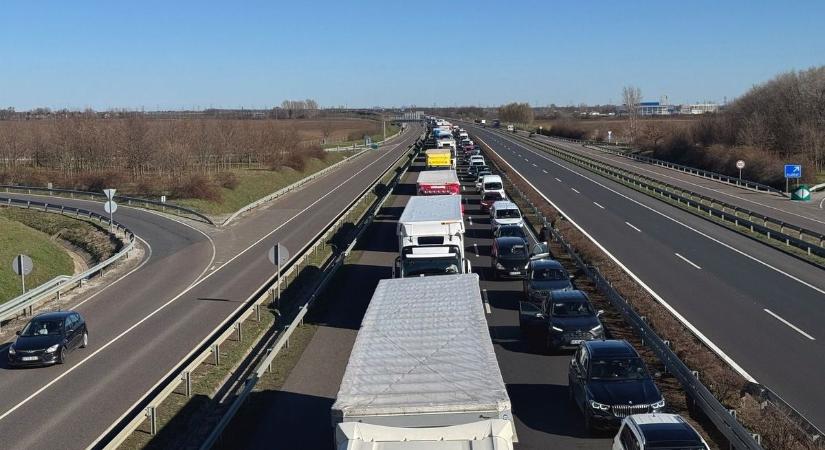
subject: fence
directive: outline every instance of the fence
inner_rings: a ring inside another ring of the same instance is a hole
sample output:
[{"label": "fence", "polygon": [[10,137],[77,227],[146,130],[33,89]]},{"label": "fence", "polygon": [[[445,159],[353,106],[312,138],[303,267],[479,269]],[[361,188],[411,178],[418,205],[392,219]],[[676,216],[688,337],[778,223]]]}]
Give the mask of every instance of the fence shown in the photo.
[{"label": "fence", "polygon": [[[274,287],[279,275],[274,273],[257,291],[246,300],[245,306],[226,319],[140,399],[118,420],[95,441],[91,447],[98,448],[116,448],[147,419],[150,425],[150,433],[154,435],[157,431],[156,408],[183,383],[186,396],[191,395],[191,373],[208,359],[214,358],[214,365],[220,365],[220,344],[234,334],[241,332],[242,323],[253,314],[259,314],[260,307],[274,298]],[[298,273],[301,267],[318,247],[325,247],[328,240],[348,218],[350,211],[361,204],[370,192],[391,169],[409,153],[401,155],[391,167],[380,175],[354,200],[335,217],[286,264],[280,276],[284,280]],[[296,320],[302,321],[306,308],[303,312],[299,311]]]},{"label": "fence", "polygon": [[[668,344],[658,336],[642,317],[637,314],[628,303],[603,276],[597,268],[586,264],[575,250],[556,229],[550,226],[548,220],[539,213],[539,208],[528,199],[517,187],[516,192],[523,201],[527,203],[552,237],[558,241],[573,259],[576,265],[596,286],[608,299],[613,307],[620,312],[624,320],[631,328],[654,353],[669,373],[673,374],[682,386],[685,392],[725,437],[734,449],[762,449],[759,436],[751,433],[721,404],[698,378],[698,373],[688,368],[670,348]],[[513,185],[509,176],[499,170],[503,177]]]},{"label": "fence", "polygon": [[0,204],[30,209],[36,207],[39,211],[63,214],[73,214],[79,218],[95,219],[111,227],[115,235],[120,231],[128,243],[116,254],[81,273],[70,277],[58,278],[0,305],[0,323],[18,315],[31,313],[33,307],[53,296],[60,298],[61,293],[81,284],[85,280],[98,273],[102,274],[104,269],[128,254],[134,248],[135,234],[125,226],[102,215],[88,210],[60,205],[53,205],[43,202],[0,197]]}]

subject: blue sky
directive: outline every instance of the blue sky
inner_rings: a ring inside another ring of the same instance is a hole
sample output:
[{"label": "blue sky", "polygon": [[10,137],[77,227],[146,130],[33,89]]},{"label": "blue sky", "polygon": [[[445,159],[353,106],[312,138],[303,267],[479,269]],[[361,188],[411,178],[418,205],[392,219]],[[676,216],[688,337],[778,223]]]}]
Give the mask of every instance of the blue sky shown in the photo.
[{"label": "blue sky", "polygon": [[825,1],[768,2],[764,1],[447,1],[262,1],[258,2],[164,1],[7,1],[0,10],[0,107],[142,108],[270,107],[287,98],[314,98],[323,106],[462,105],[494,105],[511,101],[527,101],[538,105],[618,102],[622,85],[637,85],[648,100],[668,95],[672,103],[730,99],[780,72],[825,64]]}]

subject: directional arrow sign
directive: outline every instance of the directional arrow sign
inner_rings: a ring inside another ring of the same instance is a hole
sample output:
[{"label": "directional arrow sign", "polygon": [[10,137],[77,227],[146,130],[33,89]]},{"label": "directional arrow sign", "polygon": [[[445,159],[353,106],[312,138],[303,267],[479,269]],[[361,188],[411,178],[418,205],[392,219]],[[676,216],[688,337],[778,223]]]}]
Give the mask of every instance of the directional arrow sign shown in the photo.
[{"label": "directional arrow sign", "polygon": [[110,200],[104,203],[104,208],[105,212],[111,215],[112,214],[116,211],[118,206],[117,206],[116,202]]},{"label": "directional arrow sign", "polygon": [[18,275],[24,276],[30,274],[33,268],[33,263],[30,257],[23,254],[19,254],[13,258],[12,265],[14,272]]},{"label": "directional arrow sign", "polygon": [[785,174],[785,178],[802,178],[802,166],[797,164],[784,164]]},{"label": "directional arrow sign", "polygon": [[104,189],[103,191],[106,196],[109,200],[113,200],[114,194],[115,196],[116,189]]}]

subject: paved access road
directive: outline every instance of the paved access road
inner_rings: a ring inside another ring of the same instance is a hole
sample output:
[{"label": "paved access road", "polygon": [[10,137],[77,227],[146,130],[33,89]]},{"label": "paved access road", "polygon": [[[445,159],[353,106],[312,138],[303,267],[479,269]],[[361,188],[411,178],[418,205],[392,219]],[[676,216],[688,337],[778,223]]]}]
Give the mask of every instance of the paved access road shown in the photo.
[{"label": "paved access road", "polygon": [[506,134],[469,126],[474,138],[489,145],[572,221],[584,230],[654,294],[685,319],[749,375],[774,390],[819,426],[825,427],[825,391],[814,382],[825,372],[825,334],[821,325],[825,319],[825,272],[778,251],[609,180],[519,143]]},{"label": "paved access road", "polygon": [[[294,192],[274,201],[271,205],[241,219],[228,229],[211,231],[205,235],[176,221],[144,211],[121,208],[117,217],[151,245],[153,254],[141,268],[77,308],[89,319],[90,347],[69,355],[69,364],[40,369],[12,370],[0,365],[0,385],[4,394],[0,399],[0,430],[5,448],[86,448],[210,334],[212,330],[239,309],[264,281],[271,277],[274,269],[266,258],[267,249],[280,241],[295,254],[397,159],[418,136],[421,128],[412,128],[395,143],[360,157]],[[52,198],[55,203],[91,205],[93,203]]]},{"label": "paved access road", "polygon": [[[234,424],[223,437],[223,448],[270,448],[274,441],[285,448],[332,448],[334,437],[330,414],[361,320],[379,279],[391,277],[392,264],[398,254],[396,231],[397,222],[410,195],[415,195],[417,175],[424,167],[424,157],[420,157],[396,190],[392,203],[382,208],[377,219],[355,248],[354,260],[345,266],[325,296],[325,308],[316,321],[319,327],[280,391],[257,392],[270,406],[260,415],[260,422],[267,425]],[[568,401],[567,374],[570,355],[547,355],[535,352],[521,338],[518,326],[518,300],[522,298],[521,281],[489,281],[491,235],[488,215],[479,210],[478,197],[471,189],[465,191],[466,251],[476,273],[482,277],[481,288],[488,290],[491,307],[488,322],[502,374],[512,401],[519,441],[516,449],[610,449],[609,435],[594,439],[586,437],[581,417]],[[465,182],[465,189],[473,185]]]},{"label": "paved access road", "polygon": [[556,145],[566,150],[588,157],[685,189],[789,223],[820,233],[825,235],[825,210],[820,208],[818,202],[796,202],[777,194],[763,191],[759,192],[716,180],[709,179],[661,166],[650,164],[602,151],[576,143],[551,138],[544,136],[533,136],[538,140]]}]

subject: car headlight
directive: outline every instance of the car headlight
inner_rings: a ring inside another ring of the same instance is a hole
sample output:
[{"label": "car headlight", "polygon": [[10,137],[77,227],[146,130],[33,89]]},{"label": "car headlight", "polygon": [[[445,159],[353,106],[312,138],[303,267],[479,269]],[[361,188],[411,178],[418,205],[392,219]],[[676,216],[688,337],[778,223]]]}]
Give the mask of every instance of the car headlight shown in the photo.
[{"label": "car headlight", "polygon": [[505,270],[505,268],[501,263],[497,262],[496,263],[496,268],[501,270]]},{"label": "car headlight", "polygon": [[562,332],[565,331],[561,328],[556,326],[551,326],[551,329],[554,331],[558,332]]},{"label": "car headlight", "polygon": [[56,344],[49,347],[44,351],[47,353],[52,353],[56,351],[58,351],[57,350],[59,346],[60,345]]},{"label": "car headlight", "polygon": [[665,401],[663,397],[661,400],[651,405],[654,410],[658,410],[663,409],[665,405]]},{"label": "car headlight", "polygon": [[8,351],[9,354],[12,355],[16,354],[16,352],[13,346],[9,346]]},{"label": "car headlight", "polygon": [[608,411],[610,407],[609,406],[609,405],[602,404],[591,400],[590,403],[591,408],[594,409],[604,411]]}]

